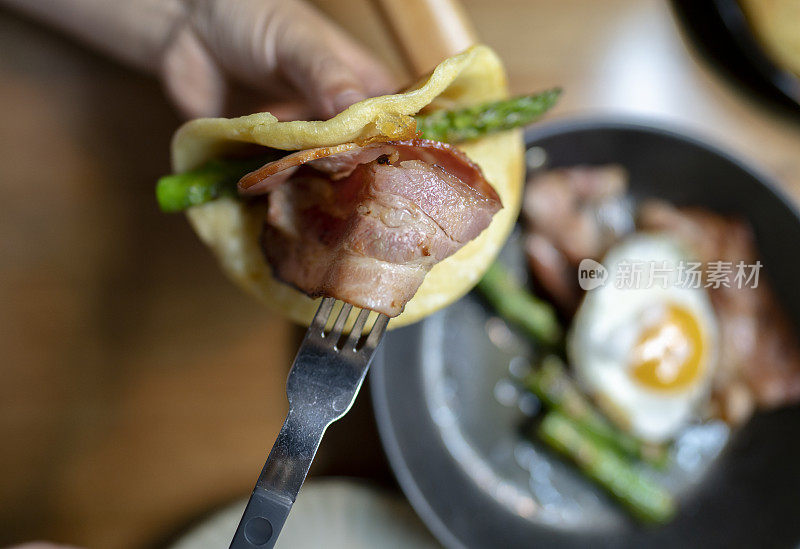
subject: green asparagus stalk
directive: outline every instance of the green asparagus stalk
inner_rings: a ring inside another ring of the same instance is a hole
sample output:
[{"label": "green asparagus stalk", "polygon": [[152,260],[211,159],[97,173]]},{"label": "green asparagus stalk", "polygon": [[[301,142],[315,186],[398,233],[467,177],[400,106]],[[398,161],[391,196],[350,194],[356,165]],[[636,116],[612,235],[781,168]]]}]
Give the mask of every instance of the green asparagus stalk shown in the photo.
[{"label": "green asparagus stalk", "polygon": [[562,340],[562,329],[551,304],[534,296],[525,288],[517,283],[504,267],[496,261],[489,268],[477,286],[479,290],[501,317],[523,329],[527,335],[548,346],[557,346]]},{"label": "green asparagus stalk", "polygon": [[158,180],[156,188],[156,197],[161,210],[165,212],[176,212],[211,201],[222,196],[235,196],[238,181],[244,175],[275,159],[275,155],[271,154],[243,159],[228,159],[210,160],[198,168],[183,173],[170,175],[162,177]]},{"label": "green asparagus stalk", "polygon": [[417,129],[424,138],[449,143],[466,141],[476,139],[491,133],[507,130],[527,125],[538,118],[555,104],[561,93],[561,88],[555,88],[540,93],[521,96],[454,110],[441,110],[416,117]]},{"label": "green asparagus stalk", "polygon": [[560,412],[555,410],[546,413],[536,432],[544,442],[573,461],[582,472],[609,492],[639,520],[650,523],[664,523],[674,515],[675,503],[670,494],[662,487],[641,474],[627,461],[602,441],[583,429],[579,424]]},{"label": "green asparagus stalk", "polygon": [[539,368],[533,371],[525,380],[526,387],[540,398],[547,407],[561,413],[623,455],[635,459],[640,459],[660,468],[667,464],[668,456],[665,446],[645,442],[619,429],[600,413],[578,388],[569,376],[563,363],[558,357],[551,355],[543,360]]}]

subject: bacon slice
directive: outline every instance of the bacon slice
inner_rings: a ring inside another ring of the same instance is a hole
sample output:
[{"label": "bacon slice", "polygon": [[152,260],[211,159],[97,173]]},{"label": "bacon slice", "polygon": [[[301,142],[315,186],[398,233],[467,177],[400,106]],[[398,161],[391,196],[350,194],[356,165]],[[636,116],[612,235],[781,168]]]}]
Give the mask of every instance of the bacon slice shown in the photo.
[{"label": "bacon slice", "polygon": [[262,248],[275,276],[312,296],[329,296],[392,316],[397,316],[416,292],[430,268],[455,252],[483,231],[502,206],[497,194],[484,178],[479,168],[458,150],[443,143],[424,140],[375,143],[363,146],[352,143],[297,152],[269,164],[243,177],[239,183],[239,193],[250,196],[267,194],[269,204],[261,239]]},{"label": "bacon slice", "polygon": [[525,189],[522,212],[525,223],[525,251],[531,271],[537,283],[564,315],[571,316],[577,309],[583,294],[577,283],[577,267],[583,258],[600,259],[609,247],[615,243],[621,235],[633,230],[633,218],[627,198],[627,174],[621,166],[613,165],[560,168],[535,173],[529,177]]}]

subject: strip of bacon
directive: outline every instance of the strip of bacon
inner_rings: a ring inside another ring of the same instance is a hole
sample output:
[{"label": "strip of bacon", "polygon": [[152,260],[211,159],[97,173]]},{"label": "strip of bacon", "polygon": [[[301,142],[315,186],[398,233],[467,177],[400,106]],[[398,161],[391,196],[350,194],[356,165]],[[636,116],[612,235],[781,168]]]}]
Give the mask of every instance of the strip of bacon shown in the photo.
[{"label": "strip of bacon", "polygon": [[329,296],[392,316],[397,316],[416,292],[428,271],[438,262],[450,256],[485,229],[502,206],[497,194],[484,178],[480,169],[458,150],[446,144],[423,140],[375,143],[362,146],[352,143],[297,152],[269,164],[243,177],[239,183],[240,193],[249,196],[268,195],[269,205],[261,240],[262,248],[275,276],[312,296]]}]

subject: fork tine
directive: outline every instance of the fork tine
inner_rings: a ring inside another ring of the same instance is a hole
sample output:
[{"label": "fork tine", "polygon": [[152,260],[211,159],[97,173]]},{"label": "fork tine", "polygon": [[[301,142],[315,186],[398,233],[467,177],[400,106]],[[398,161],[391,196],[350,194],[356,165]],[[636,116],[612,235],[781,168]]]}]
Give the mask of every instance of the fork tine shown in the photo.
[{"label": "fork tine", "polygon": [[343,303],[342,307],[330,332],[324,337],[331,338],[335,341],[338,341],[341,336],[343,329],[351,311],[352,305],[348,303]]},{"label": "fork tine", "polygon": [[362,309],[359,314],[351,330],[348,338],[345,344],[346,348],[355,349],[356,346],[362,335],[362,331],[371,311],[368,309]]},{"label": "fork tine", "polygon": [[364,345],[364,348],[372,349],[376,348],[381,339],[382,336],[389,321],[389,317],[383,314],[379,314],[370,332]]},{"label": "fork tine", "polygon": [[313,328],[321,333],[324,329],[336,300],[333,298],[327,297],[323,298],[313,319],[311,326]]}]

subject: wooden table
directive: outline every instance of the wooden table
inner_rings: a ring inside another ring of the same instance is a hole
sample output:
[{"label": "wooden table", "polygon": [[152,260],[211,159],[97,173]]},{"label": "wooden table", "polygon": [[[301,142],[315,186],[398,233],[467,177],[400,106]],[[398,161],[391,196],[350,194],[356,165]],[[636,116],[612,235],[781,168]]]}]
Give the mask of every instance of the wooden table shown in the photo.
[{"label": "wooden table", "polygon": [[[154,547],[204,512],[247,493],[283,418],[283,381],[296,344],[296,331],[285,321],[264,311],[227,282],[181,216],[159,214],[153,198],[153,180],[168,169],[168,141],[179,122],[154,81],[119,67],[31,23],[0,12],[0,274],[0,545],[32,538],[48,538],[93,548]],[[481,36],[505,58],[514,92],[561,85],[567,90],[555,116],[619,113],[677,124],[709,137],[771,172],[795,197],[800,198],[800,124],[741,92],[700,61],[682,39],[666,3],[655,0],[565,0],[554,2],[470,0],[464,3]],[[359,474],[387,479],[365,395],[361,396],[356,413],[334,426],[315,466],[316,474]],[[367,19],[351,18],[349,26],[397,67],[401,63],[382,46],[380,19],[374,12]],[[342,5],[329,0],[322,5],[331,11]],[[360,451],[348,451],[356,437]]]}]

